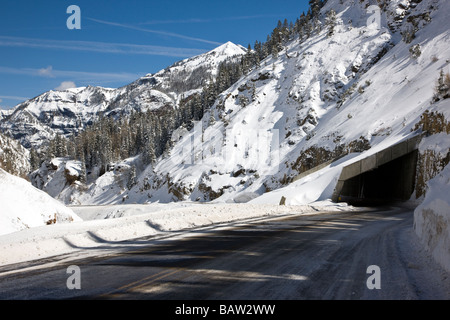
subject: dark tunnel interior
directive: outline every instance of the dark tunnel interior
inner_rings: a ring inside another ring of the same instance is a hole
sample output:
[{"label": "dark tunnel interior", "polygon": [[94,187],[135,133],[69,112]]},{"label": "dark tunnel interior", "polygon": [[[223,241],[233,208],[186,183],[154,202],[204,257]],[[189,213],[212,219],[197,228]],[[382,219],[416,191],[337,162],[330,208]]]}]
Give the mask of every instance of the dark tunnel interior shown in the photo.
[{"label": "dark tunnel interior", "polygon": [[383,205],[389,204],[410,199],[415,187],[416,168],[418,153],[416,150],[403,156],[393,160],[376,168],[349,179],[345,181],[340,194],[340,201],[344,201],[352,205],[370,206]]}]

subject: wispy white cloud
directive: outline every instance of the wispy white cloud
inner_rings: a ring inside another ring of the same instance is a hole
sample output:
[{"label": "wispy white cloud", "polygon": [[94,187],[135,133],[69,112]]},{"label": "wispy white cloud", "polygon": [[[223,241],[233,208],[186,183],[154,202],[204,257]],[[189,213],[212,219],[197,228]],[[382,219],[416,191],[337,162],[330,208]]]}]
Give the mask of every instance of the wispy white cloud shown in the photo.
[{"label": "wispy white cloud", "polygon": [[107,25],[110,25],[134,30],[166,36],[178,38],[199,42],[216,45],[220,45],[224,43],[213,41],[199,38],[183,35],[176,33],[164,31],[148,29],[131,25],[101,20],[87,17],[86,19],[99,23]]},{"label": "wispy white cloud", "polygon": [[38,72],[38,73],[40,76],[49,77],[54,77],[54,75],[52,73],[53,67],[51,66],[47,66],[49,67],[39,69]]},{"label": "wispy white cloud", "polygon": [[50,73],[52,77],[57,78],[67,78],[75,80],[79,80],[85,82],[89,81],[93,81],[105,83],[119,81],[133,81],[142,76],[137,74],[131,73],[111,73],[89,72],[80,71],[60,70],[56,70],[51,66],[44,68],[18,68],[6,67],[0,66],[0,74],[7,74],[22,75],[31,76],[48,77]]},{"label": "wispy white cloud", "polygon": [[66,90],[72,88],[76,88],[76,84],[72,81],[63,81],[59,86],[54,89],[57,90]]},{"label": "wispy white cloud", "polygon": [[0,110],[7,110],[11,109],[12,106],[18,104],[15,102],[12,101],[22,102],[27,100],[30,98],[17,96],[0,95]]},{"label": "wispy white cloud", "polygon": [[274,18],[287,16],[285,14],[264,14],[259,15],[254,15],[240,16],[230,17],[208,18],[192,18],[188,19],[170,20],[153,20],[140,23],[140,25],[147,25],[170,24],[179,24],[202,23],[207,23],[225,21],[249,20],[258,19]]},{"label": "wispy white cloud", "polygon": [[[13,96],[0,95],[0,100],[2,99],[6,99],[20,101],[26,100],[28,99],[27,97]],[[2,102],[1,100],[0,102]]]},{"label": "wispy white cloud", "polygon": [[52,49],[78,51],[84,51],[104,53],[124,54],[155,55],[177,57],[190,57],[204,53],[206,51],[201,49],[183,48],[160,46],[119,43],[112,43],[88,41],[78,41],[56,40],[29,38],[2,36],[0,36],[0,46],[7,47],[22,47],[31,48]]},{"label": "wispy white cloud", "polygon": [[140,23],[140,25],[149,25],[168,24],[175,24],[194,23],[203,23],[212,22],[212,19],[203,19],[205,18],[199,19],[195,18],[191,18],[191,19],[169,20],[153,20]]}]

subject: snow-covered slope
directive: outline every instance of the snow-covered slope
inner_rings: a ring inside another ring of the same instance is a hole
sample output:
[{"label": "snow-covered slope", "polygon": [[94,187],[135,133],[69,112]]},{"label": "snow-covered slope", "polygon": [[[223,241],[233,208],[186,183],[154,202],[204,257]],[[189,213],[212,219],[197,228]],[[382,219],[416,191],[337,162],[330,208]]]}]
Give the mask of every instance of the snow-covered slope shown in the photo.
[{"label": "snow-covered slope", "polygon": [[10,115],[12,111],[12,110],[9,109],[7,110],[0,109],[0,121],[4,118]]},{"label": "snow-covered slope", "polygon": [[[449,1],[424,0],[420,1],[391,1],[380,13],[379,29],[368,23],[371,13],[367,11],[371,1],[339,1],[329,0],[321,10],[323,18],[331,8],[338,12],[334,34],[329,37],[327,26],[323,25],[322,30],[305,41],[293,40],[278,54],[278,58],[269,57],[256,69],[222,94],[211,109],[190,133],[179,136],[171,153],[141,175],[139,182],[128,194],[128,201],[135,202],[184,200],[216,201],[233,201],[243,193],[253,197],[287,185],[298,174],[324,162],[346,154],[363,152],[382,143],[387,147],[416,130],[424,110],[436,111],[449,118],[448,100],[430,105],[441,68],[449,73],[450,33],[447,20],[450,13]],[[412,40],[404,36],[411,25],[417,28]],[[305,202],[317,200],[306,196]]]},{"label": "snow-covered slope", "polygon": [[21,178],[11,175],[0,168],[0,203],[1,207],[0,214],[0,234],[6,234],[34,227],[58,223],[63,223],[77,221],[82,221],[73,211],[51,197],[46,193],[33,187],[29,182]]},{"label": "snow-covered slope", "polygon": [[0,130],[10,135],[21,142],[26,147],[37,146],[53,137],[56,133],[66,135],[75,134],[97,119],[100,114],[116,117],[128,115],[133,111],[144,111],[162,108],[175,108],[181,95],[188,96],[201,88],[205,81],[216,75],[219,64],[224,61],[245,54],[245,50],[240,46],[228,42],[211,51],[201,55],[181,61],[155,74],[149,74],[124,87],[115,89],[89,86],[58,91],[51,90],[18,105],[11,111],[0,116]]}]

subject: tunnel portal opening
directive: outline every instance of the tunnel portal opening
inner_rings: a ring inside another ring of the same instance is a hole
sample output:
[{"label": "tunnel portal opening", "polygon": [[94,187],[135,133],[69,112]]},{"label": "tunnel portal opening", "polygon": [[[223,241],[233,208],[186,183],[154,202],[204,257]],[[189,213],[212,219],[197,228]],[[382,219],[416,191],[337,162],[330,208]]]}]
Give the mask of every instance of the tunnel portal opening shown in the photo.
[{"label": "tunnel portal opening", "polygon": [[373,206],[390,204],[398,202],[402,202],[410,199],[415,187],[416,168],[418,153],[417,149],[411,152],[377,167],[344,181],[339,197],[339,201],[343,201],[355,206]]}]

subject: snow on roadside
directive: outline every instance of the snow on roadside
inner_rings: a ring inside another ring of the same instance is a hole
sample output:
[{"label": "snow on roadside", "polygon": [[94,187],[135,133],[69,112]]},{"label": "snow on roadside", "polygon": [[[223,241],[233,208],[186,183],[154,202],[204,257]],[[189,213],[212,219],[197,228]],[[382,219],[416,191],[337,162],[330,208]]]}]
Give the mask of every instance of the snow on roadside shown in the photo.
[{"label": "snow on roadside", "polygon": [[34,187],[26,180],[12,175],[1,169],[0,170],[0,204],[1,208],[0,215],[0,235],[7,234],[25,229],[41,226],[48,224],[63,223],[82,220],[70,209],[44,192]]},{"label": "snow on roadside", "polygon": [[[61,224],[31,228],[6,235],[0,236],[0,265],[17,263],[69,253],[84,249],[83,254],[98,253],[98,250],[113,249],[115,245],[122,246],[127,244],[122,241],[143,237],[189,230],[189,229],[265,217],[275,217],[290,214],[301,214],[316,213],[322,211],[338,211],[351,210],[351,207],[333,206],[327,203],[321,203],[316,206],[292,206],[241,204],[216,204],[174,203],[176,204],[159,205],[149,204],[123,205],[71,208],[78,214],[89,219],[95,219],[71,223],[70,226]],[[108,219],[114,213],[122,215],[120,218]]]},{"label": "snow on roadside", "polygon": [[415,231],[425,246],[431,253],[434,259],[443,266],[446,270],[450,272],[450,201],[449,197],[450,191],[450,164],[445,167],[443,171],[427,183],[428,187],[426,195],[423,202],[417,207],[414,213],[414,227]]}]

